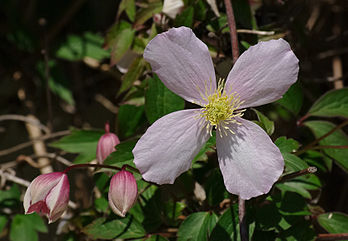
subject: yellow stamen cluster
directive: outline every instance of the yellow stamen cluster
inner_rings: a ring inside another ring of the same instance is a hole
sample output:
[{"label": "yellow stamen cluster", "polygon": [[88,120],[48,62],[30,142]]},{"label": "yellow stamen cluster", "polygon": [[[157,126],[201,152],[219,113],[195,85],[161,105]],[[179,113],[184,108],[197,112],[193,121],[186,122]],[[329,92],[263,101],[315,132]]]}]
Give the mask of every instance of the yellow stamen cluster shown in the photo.
[{"label": "yellow stamen cluster", "polygon": [[226,91],[223,91],[224,82],[221,78],[218,82],[218,86],[216,90],[212,93],[208,94],[208,91],[205,91],[205,95],[202,97],[206,104],[201,106],[204,106],[200,111],[200,117],[204,118],[202,119],[208,132],[211,134],[214,127],[219,131],[220,137],[223,134],[227,135],[229,133],[236,134],[230,129],[229,124],[233,123],[240,124],[234,117],[242,117],[244,110],[238,110],[242,102],[240,98],[236,92],[230,93],[226,93]]}]

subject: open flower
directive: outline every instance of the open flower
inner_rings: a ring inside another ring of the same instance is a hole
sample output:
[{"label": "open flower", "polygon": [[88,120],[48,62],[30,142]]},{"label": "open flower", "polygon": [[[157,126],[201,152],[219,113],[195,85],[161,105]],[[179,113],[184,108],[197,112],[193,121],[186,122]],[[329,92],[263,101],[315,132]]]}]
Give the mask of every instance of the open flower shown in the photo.
[{"label": "open flower", "polygon": [[213,129],[217,132],[216,143],[219,164],[227,191],[239,195],[243,199],[248,199],[268,192],[283,171],[284,163],[281,153],[262,128],[250,121],[242,119],[243,109],[270,103],[280,98],[297,79],[298,71],[298,60],[290,48],[289,44],[283,39],[261,42],[251,47],[240,56],[231,70],[223,88],[223,81],[216,82],[214,67],[207,46],[195,36],[191,29],[184,27],[170,29],[164,33],[157,35],[147,46],[144,53],[144,57],[151,65],[153,70],[168,88],[188,101],[200,105],[201,109],[184,110],[171,113],[157,120],[140,139],[133,150],[135,164],[145,180],[160,184],[173,183],[178,176],[190,168],[191,162],[208,139]]},{"label": "open flower", "polygon": [[69,200],[69,188],[70,190],[68,179],[66,174],[62,172],[54,172],[52,173],[44,174],[37,177],[33,180],[27,189],[25,194],[23,203],[26,215],[35,212],[43,214],[47,216],[49,220],[49,223],[55,222],[64,213],[67,208]]}]

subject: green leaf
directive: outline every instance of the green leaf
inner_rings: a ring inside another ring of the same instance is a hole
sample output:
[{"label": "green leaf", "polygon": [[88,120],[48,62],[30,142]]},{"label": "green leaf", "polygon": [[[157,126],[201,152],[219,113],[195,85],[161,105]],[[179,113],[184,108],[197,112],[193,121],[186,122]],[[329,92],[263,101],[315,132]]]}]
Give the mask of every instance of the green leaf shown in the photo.
[{"label": "green leaf", "polygon": [[217,217],[214,213],[204,212],[196,212],[198,213],[194,213],[187,217],[184,221],[180,226],[178,232],[178,241],[199,241],[210,240],[209,237],[216,223],[218,218]]},{"label": "green leaf", "polygon": [[223,241],[221,240],[228,241],[240,241],[239,227],[238,214],[238,207],[237,205],[233,205],[225,211],[221,217],[219,219],[211,234],[209,241]]},{"label": "green leaf", "polygon": [[117,95],[119,96],[122,93],[130,88],[133,84],[141,75],[145,66],[145,62],[143,58],[140,57],[135,59],[129,68],[127,73],[123,76],[122,81],[122,83]]},{"label": "green leaf", "polygon": [[168,239],[159,235],[151,235],[151,237],[147,239],[144,240],[148,241],[168,241]]},{"label": "green leaf", "polygon": [[130,164],[134,158],[132,152],[133,149],[136,143],[136,140],[132,140],[132,141],[123,142],[118,145],[117,146],[116,148],[117,150],[109,155],[105,160],[104,163],[108,165],[118,164],[122,164],[122,165],[126,164]]},{"label": "green leaf", "polygon": [[300,158],[293,154],[287,153],[282,153],[284,159],[286,170],[286,172],[292,172],[299,171],[305,169],[309,167],[307,163]]},{"label": "green leaf", "polygon": [[84,227],[81,232],[83,232],[93,239],[115,239],[113,238],[125,239],[138,238],[144,236],[146,233],[141,224],[136,221],[131,215],[128,215],[124,218],[118,218],[111,221],[105,222],[107,218],[99,218],[90,224]]},{"label": "green leaf", "polygon": [[134,0],[122,0],[122,2],[120,3],[117,15],[120,16],[121,13],[125,10],[127,14],[127,15],[132,22],[135,20],[136,9],[135,2]]},{"label": "green leaf", "polygon": [[327,231],[330,233],[347,233],[348,221],[348,215],[343,213],[337,212],[333,212],[329,213],[325,213],[318,216],[317,220],[320,225]]},{"label": "green leaf", "polygon": [[296,83],[292,85],[289,89],[283,96],[283,97],[276,102],[277,103],[281,105],[287,109],[291,112],[296,116],[298,115],[301,109],[303,102],[303,93],[302,88],[298,81]]},{"label": "green leaf", "polygon": [[185,105],[185,101],[180,97],[175,94],[168,89],[156,75],[152,78],[148,78],[148,88],[145,93],[145,111],[148,119],[151,124],[155,122],[158,119],[165,115],[175,111],[182,110]]},{"label": "green leaf", "polygon": [[56,57],[72,61],[82,60],[85,57],[89,57],[99,61],[110,56],[110,52],[102,48],[103,42],[104,42],[103,37],[97,34],[89,32],[85,32],[82,36],[74,35],[69,35],[66,40],[58,49],[56,53]]},{"label": "green leaf", "polygon": [[269,119],[269,118],[257,110],[253,108],[252,109],[257,115],[259,121],[256,121],[257,124],[265,130],[268,135],[272,135],[274,131],[274,122],[270,120]]},{"label": "green leaf", "polygon": [[163,1],[151,1],[146,8],[141,8],[136,17],[136,20],[134,24],[136,26],[142,25],[143,24],[148,20],[153,17],[154,14],[159,13],[161,12],[163,7],[162,2]]},{"label": "green leaf", "polygon": [[13,241],[36,241],[38,240],[38,236],[37,232],[42,232],[47,233],[48,231],[47,227],[43,221],[40,216],[35,213],[27,215],[25,215],[17,214],[13,219],[11,225],[10,236],[10,240]]},{"label": "green leaf", "polygon": [[321,188],[321,184],[320,180],[316,175],[312,174],[310,174],[303,176],[295,178],[294,178],[283,183],[280,183],[276,184],[277,188],[284,192],[288,191],[293,192],[295,192],[299,194],[305,198],[310,199],[312,198],[311,193],[308,191],[312,190],[316,190]]},{"label": "green leaf", "polygon": [[282,215],[295,216],[300,216],[311,215],[311,213],[308,208],[307,204],[304,198],[300,195],[294,192],[289,191],[291,192],[287,192],[283,195],[282,196],[282,200],[277,203],[277,208],[278,206],[279,211]]},{"label": "green leaf", "polygon": [[57,141],[49,145],[63,150],[70,153],[78,153],[79,155],[75,158],[74,163],[85,163],[94,160],[96,157],[96,152],[97,144],[99,139],[104,133],[103,131],[91,130],[81,130],[73,129],[70,135],[64,137]]},{"label": "green leaf", "polygon": [[2,215],[0,215],[0,234],[1,234],[3,230],[7,223],[7,217]]},{"label": "green leaf", "polygon": [[0,190],[0,202],[1,206],[12,206],[19,202],[20,200],[20,196],[21,194],[19,189],[17,185],[15,184],[13,184],[9,190]]},{"label": "green leaf", "polygon": [[111,51],[111,61],[110,65],[112,66],[118,63],[125,54],[127,54],[127,50],[131,47],[135,34],[135,30],[133,29],[128,28],[123,30],[112,40],[112,44],[110,46],[112,50]]},{"label": "green leaf", "polygon": [[97,211],[101,212],[105,212],[107,211],[109,206],[108,204],[108,200],[106,198],[103,197],[95,199],[94,204],[95,207]]},{"label": "green leaf", "polygon": [[295,140],[290,138],[288,139],[284,136],[280,137],[275,141],[275,143],[278,147],[282,153],[288,152],[289,153],[296,151],[299,147],[299,143]]},{"label": "green leaf", "polygon": [[193,22],[194,12],[194,8],[191,6],[182,11],[177,17],[176,17],[174,25],[177,27],[182,26],[190,27],[191,29]]},{"label": "green leaf", "polygon": [[330,117],[340,116],[348,118],[348,88],[344,88],[342,89],[329,91],[317,100],[310,109],[308,113],[308,114],[313,116]]},{"label": "green leaf", "polygon": [[142,119],[144,122],[144,106],[126,105],[128,104],[120,106],[118,113],[118,125],[119,135],[121,139],[126,138],[133,135],[142,122]]},{"label": "green leaf", "polygon": [[[313,135],[317,138],[318,138],[324,135],[330,131],[334,128],[335,128],[335,125],[330,122],[324,121],[308,121],[303,124],[312,130],[311,131],[315,134]],[[347,160],[348,153],[348,149],[323,149],[323,150],[328,156],[332,157],[341,168],[347,172],[348,172],[348,158]],[[338,130],[318,143],[320,143],[320,145],[348,145],[348,138],[346,134],[341,130]]]}]

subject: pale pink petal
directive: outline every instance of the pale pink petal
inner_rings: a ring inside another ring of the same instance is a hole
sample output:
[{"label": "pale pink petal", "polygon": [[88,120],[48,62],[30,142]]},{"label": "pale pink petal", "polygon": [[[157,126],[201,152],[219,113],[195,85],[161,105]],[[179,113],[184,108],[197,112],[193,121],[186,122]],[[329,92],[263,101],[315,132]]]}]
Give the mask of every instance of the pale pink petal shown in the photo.
[{"label": "pale pink petal", "polygon": [[264,42],[261,42],[256,45],[251,47],[239,57],[228,76],[225,87],[225,91],[237,92],[244,103],[239,107],[242,108],[257,106],[269,103],[279,99],[297,79],[299,69],[298,60],[297,58],[286,41],[281,39]]},{"label": "pale pink petal", "polygon": [[69,200],[69,192],[70,188],[68,178],[66,174],[63,174],[61,178],[55,187],[51,189],[45,200],[48,208],[49,208],[50,212],[49,217],[48,215],[49,221],[49,223],[55,222],[65,211],[67,208]]},{"label": "pale pink petal", "polygon": [[218,132],[216,138],[216,142],[219,164],[224,180],[225,185],[228,191],[233,194],[240,195],[241,198],[246,200],[269,192],[272,186],[283,172],[284,163],[283,158],[279,150],[263,129],[253,122],[238,118],[241,125],[233,124],[229,126],[235,134],[222,135],[222,138]]},{"label": "pale pink petal", "polygon": [[23,206],[24,205],[25,212],[27,212],[30,206],[30,205],[34,204],[39,201],[45,199],[49,191],[59,182],[60,178],[63,174],[62,172],[54,172],[52,173],[44,174],[37,177],[33,180],[27,189],[24,198]]},{"label": "pale pink petal", "polygon": [[108,195],[109,204],[113,211],[118,215],[124,218],[128,211],[134,204],[137,198],[137,194],[138,190],[136,181],[132,173],[122,170],[114,175],[111,180]]},{"label": "pale pink petal", "polygon": [[153,71],[157,74],[163,83],[172,91],[190,102],[194,102],[198,104],[204,104],[200,93],[205,94],[206,90],[209,95],[216,89],[216,81],[214,68],[208,48],[202,41],[197,38],[190,28],[184,27],[180,27],[178,28],[173,28],[166,32],[158,35],[148,44],[144,52],[144,59],[150,63]]},{"label": "pale pink petal", "polygon": [[134,158],[134,162],[136,166],[140,171],[145,180],[161,184],[173,183],[178,176],[189,169],[192,161],[209,137],[209,133],[201,126],[198,110],[183,110],[168,114],[155,122],[140,139],[133,150]]},{"label": "pale pink petal", "polygon": [[176,16],[180,11],[180,10],[184,5],[184,4],[183,0],[164,0],[162,11],[164,13],[170,17],[170,18],[174,19]]}]

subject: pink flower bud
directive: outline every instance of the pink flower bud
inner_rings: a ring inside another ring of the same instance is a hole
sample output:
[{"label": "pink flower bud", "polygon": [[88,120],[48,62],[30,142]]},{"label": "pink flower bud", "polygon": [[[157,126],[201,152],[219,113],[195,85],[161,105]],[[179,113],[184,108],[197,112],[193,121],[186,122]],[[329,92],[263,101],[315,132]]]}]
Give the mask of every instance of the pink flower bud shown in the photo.
[{"label": "pink flower bud", "polygon": [[132,173],[127,171],[123,170],[114,175],[111,180],[108,194],[109,204],[112,209],[114,213],[124,218],[128,210],[132,207],[135,202],[137,198],[137,194],[138,190],[136,181]]},{"label": "pink flower bud", "polygon": [[49,220],[49,223],[55,222],[59,218],[60,218],[66,209],[69,201],[69,182],[66,174],[62,172],[54,172],[52,173],[44,174],[37,177],[33,180],[27,189],[25,194],[23,203],[26,215],[35,212],[40,213],[46,215]]},{"label": "pink flower bud", "polygon": [[105,126],[105,130],[106,134],[103,135],[99,140],[97,145],[97,149],[96,154],[98,163],[103,164],[104,160],[113,152],[117,150],[116,149],[115,146],[119,144],[120,142],[118,137],[114,134],[109,132],[109,123],[106,123]]}]

